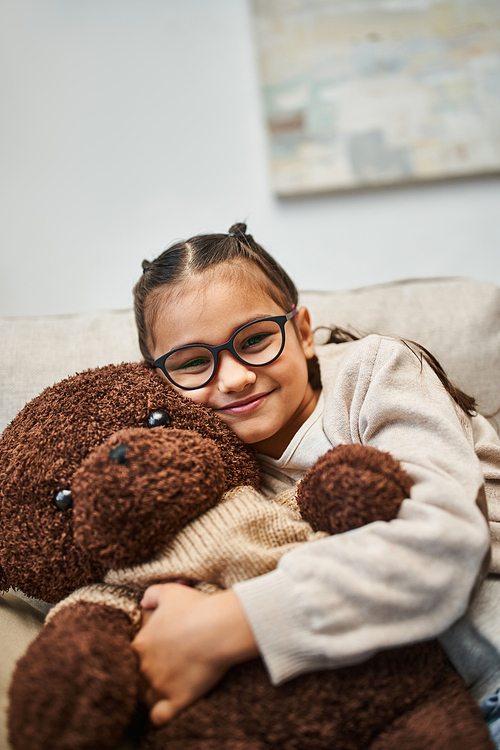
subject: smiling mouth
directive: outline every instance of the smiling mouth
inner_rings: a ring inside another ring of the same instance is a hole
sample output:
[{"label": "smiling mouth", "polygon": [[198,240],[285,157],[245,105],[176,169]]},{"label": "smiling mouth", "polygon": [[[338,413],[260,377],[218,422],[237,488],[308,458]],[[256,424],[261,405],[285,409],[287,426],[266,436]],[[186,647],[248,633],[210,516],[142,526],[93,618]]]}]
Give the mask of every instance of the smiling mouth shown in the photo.
[{"label": "smiling mouth", "polygon": [[241,401],[234,402],[218,409],[218,411],[222,411],[228,413],[243,413],[251,411],[261,405],[270,394],[272,391],[257,395]]}]

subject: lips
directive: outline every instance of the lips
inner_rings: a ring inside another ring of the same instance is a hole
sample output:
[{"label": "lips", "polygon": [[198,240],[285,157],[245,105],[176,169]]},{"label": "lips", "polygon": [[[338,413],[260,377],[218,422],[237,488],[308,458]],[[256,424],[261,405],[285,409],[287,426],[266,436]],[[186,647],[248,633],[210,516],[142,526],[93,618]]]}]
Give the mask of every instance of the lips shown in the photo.
[{"label": "lips", "polygon": [[233,402],[225,406],[218,409],[218,411],[222,411],[226,413],[240,414],[248,412],[259,407],[265,400],[269,396],[271,392],[264,393],[255,395],[243,400]]}]

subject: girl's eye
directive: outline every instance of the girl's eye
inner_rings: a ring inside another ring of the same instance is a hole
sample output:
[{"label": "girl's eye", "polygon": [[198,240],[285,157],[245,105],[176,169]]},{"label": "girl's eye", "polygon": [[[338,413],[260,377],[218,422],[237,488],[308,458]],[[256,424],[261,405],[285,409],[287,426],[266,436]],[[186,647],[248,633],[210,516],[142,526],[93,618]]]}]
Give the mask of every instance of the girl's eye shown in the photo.
[{"label": "girl's eye", "polygon": [[209,351],[201,347],[189,347],[187,348],[178,350],[173,352],[165,361],[165,366],[168,372],[175,373],[196,373],[203,372],[213,366],[213,359]]},{"label": "girl's eye", "polygon": [[260,347],[265,346],[268,340],[273,334],[271,333],[257,333],[259,334],[254,334],[243,341],[241,345],[241,349],[244,350],[250,348]]},{"label": "girl's eye", "polygon": [[211,365],[211,361],[207,358],[195,358],[184,363],[176,369],[189,370],[194,370],[199,371],[205,369]]}]

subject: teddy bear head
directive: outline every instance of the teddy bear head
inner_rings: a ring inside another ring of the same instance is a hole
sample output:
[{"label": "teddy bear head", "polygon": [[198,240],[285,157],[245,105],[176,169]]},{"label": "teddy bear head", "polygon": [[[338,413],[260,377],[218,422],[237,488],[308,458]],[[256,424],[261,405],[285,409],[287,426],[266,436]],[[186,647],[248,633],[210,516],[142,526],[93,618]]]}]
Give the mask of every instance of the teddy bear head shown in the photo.
[{"label": "teddy bear head", "polygon": [[26,594],[54,604],[77,587],[100,580],[105,572],[150,560],[182,527],[218,502],[224,491],[239,485],[259,486],[259,471],[254,455],[214,413],[179,394],[144,363],[131,363],[87,370],[48,388],[24,407],[0,436],[0,589],[16,588]]}]

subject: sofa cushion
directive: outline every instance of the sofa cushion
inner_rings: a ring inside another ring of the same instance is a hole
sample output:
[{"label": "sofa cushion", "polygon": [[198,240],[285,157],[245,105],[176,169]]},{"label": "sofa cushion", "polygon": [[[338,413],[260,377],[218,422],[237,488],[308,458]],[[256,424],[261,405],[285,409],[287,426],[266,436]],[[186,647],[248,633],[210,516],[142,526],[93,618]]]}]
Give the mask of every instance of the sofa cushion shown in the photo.
[{"label": "sofa cushion", "polygon": [[[330,292],[303,291],[299,301],[310,309],[314,327],[335,325],[346,328],[358,335],[373,333],[395,335],[415,341],[428,348],[440,362],[455,385],[476,398],[480,412],[488,416],[500,409],[500,288],[493,283],[461,278],[437,278],[408,280],[366,287],[354,290]],[[326,332],[317,331],[318,342],[325,341]],[[498,421],[491,418],[492,423],[498,431]]]},{"label": "sofa cushion", "polygon": [[23,406],[45,388],[72,374],[93,367],[141,359],[132,310],[107,311],[77,314],[33,317],[12,317],[0,318],[0,433]]},{"label": "sofa cushion", "polygon": [[2,647],[0,651],[0,750],[8,750],[9,746],[7,736],[6,715],[10,677],[16,662],[22,655],[41,629],[43,622],[43,615],[25,601],[11,593],[5,593],[0,598],[0,635]]}]

